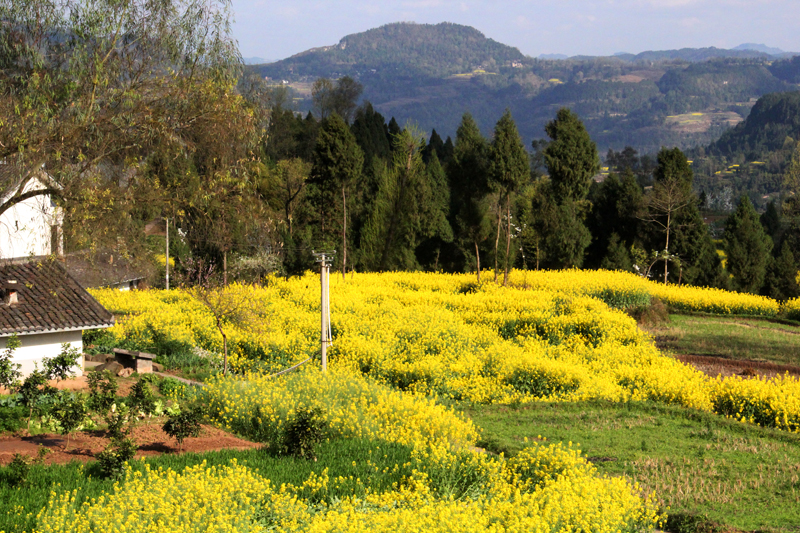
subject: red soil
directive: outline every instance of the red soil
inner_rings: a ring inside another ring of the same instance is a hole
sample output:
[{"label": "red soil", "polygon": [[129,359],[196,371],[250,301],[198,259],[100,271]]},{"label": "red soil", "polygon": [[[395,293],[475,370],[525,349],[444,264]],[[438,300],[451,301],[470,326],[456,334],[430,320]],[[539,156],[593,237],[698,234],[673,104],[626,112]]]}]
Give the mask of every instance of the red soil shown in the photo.
[{"label": "red soil", "polygon": [[[0,435],[0,465],[7,465],[12,459],[14,454],[19,453],[36,459],[40,446],[49,450],[43,461],[47,464],[63,464],[74,460],[85,462],[93,460],[96,454],[104,450],[110,441],[103,430],[99,430],[77,432],[70,435],[68,449],[66,437],[58,434],[42,434],[31,436],[25,431],[15,435]],[[262,447],[261,444],[246,441],[211,426],[203,426],[200,436],[196,438],[190,437],[184,440],[182,450],[178,450],[177,442],[161,430],[162,421],[154,420],[136,427],[131,436],[140,448],[135,457],[157,456],[166,453],[204,452],[228,449],[243,450]]]}]

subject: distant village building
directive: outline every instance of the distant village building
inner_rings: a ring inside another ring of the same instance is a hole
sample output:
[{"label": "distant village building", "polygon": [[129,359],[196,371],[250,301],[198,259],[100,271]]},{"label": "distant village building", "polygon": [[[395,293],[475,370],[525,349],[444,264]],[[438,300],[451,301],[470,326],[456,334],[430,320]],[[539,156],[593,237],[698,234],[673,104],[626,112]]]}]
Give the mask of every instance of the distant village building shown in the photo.
[{"label": "distant village building", "polygon": [[[50,259],[34,260],[11,260],[0,265],[0,349],[5,347],[9,337],[16,333],[22,345],[13,354],[13,363],[21,365],[21,370],[25,376],[41,365],[42,358],[53,358],[60,353],[63,343],[68,343],[83,353],[82,332],[88,330],[107,328],[114,324],[114,317],[69,275],[58,260]],[[73,372],[80,375],[83,367],[83,355]]]}]

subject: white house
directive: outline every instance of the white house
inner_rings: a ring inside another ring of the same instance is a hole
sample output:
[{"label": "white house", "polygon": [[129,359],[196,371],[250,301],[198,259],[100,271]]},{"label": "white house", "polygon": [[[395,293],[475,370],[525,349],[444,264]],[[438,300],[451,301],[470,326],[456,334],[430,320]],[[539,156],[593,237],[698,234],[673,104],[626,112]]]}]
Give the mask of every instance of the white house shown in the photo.
[{"label": "white house", "polygon": [[[63,253],[63,242],[61,231],[63,220],[63,212],[55,203],[49,194],[32,196],[14,205],[0,215],[0,259],[39,256]],[[0,191],[0,206],[17,194],[23,194],[38,190],[52,189],[55,185],[51,177],[41,168],[30,171],[21,171],[18,166],[0,160],[0,182],[4,190]]]},{"label": "white house", "polygon": [[[0,349],[5,348],[10,337],[15,333],[21,342],[21,347],[14,352],[13,363],[20,364],[23,375],[28,375],[44,357],[52,358],[58,355],[63,343],[69,343],[83,353],[82,331],[111,327],[114,322],[113,315],[98,302],[69,275],[59,261],[51,259],[33,260],[16,259],[0,265]],[[83,367],[83,357],[80,358],[80,367],[73,370],[80,375]]]}]

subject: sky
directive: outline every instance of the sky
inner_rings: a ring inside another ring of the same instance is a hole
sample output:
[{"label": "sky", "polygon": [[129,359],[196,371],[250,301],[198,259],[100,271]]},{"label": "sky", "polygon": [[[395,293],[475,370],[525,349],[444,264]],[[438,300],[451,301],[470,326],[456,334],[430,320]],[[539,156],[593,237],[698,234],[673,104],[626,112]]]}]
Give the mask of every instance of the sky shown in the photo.
[{"label": "sky", "polygon": [[570,55],[609,55],[619,52],[639,53],[643,51],[707,47],[732,48],[743,43],[757,43],[800,53],[800,1],[796,0],[475,0],[332,0],[231,0],[235,18],[233,30],[243,56],[279,60],[314,47],[337,44],[342,37],[394,22],[409,21],[420,23],[451,22],[475,27],[488,37],[514,47],[529,56],[556,53]]}]

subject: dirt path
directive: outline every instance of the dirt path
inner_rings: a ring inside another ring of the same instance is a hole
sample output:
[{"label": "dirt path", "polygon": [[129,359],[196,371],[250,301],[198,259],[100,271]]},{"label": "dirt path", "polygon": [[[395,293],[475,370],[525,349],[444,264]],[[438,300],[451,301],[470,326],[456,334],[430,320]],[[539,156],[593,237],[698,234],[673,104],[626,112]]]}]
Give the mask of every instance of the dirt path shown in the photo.
[{"label": "dirt path", "polygon": [[[26,433],[18,435],[0,435],[0,465],[8,465],[16,452],[35,459],[41,446],[49,451],[43,460],[47,464],[62,464],[75,460],[82,462],[94,460],[95,455],[106,448],[109,442],[104,430],[78,432],[69,436],[69,447],[65,449],[67,438],[57,434],[43,434],[31,436]],[[196,438],[190,437],[184,440],[182,453],[216,451],[226,449],[242,450],[259,448],[263,445],[241,439],[214,427],[204,425],[200,436]],[[177,442],[161,430],[163,421],[153,420],[152,422],[138,426],[133,430],[132,437],[139,447],[137,458],[160,455],[167,453],[178,453]]]}]

